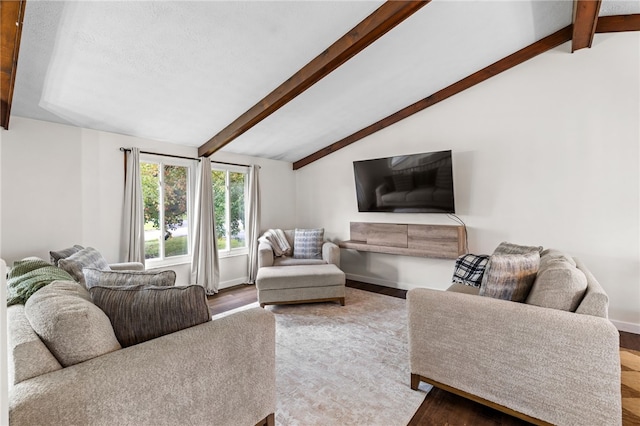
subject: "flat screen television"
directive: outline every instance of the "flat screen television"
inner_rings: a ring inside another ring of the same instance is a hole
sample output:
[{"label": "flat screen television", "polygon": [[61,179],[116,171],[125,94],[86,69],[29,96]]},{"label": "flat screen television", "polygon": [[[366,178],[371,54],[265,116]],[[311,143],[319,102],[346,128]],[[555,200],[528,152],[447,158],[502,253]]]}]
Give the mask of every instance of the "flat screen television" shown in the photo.
[{"label": "flat screen television", "polygon": [[451,150],[445,151],[422,153],[359,161],[353,161],[358,208],[358,212],[440,213],[455,213],[454,190]]}]

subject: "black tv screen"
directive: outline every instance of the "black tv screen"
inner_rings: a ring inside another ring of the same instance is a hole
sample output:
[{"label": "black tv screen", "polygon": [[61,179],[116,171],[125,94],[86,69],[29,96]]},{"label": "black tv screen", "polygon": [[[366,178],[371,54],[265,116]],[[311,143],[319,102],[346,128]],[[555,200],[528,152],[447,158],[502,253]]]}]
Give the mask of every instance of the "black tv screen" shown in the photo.
[{"label": "black tv screen", "polygon": [[453,175],[451,150],[444,151],[405,155],[370,160],[354,161],[354,170],[357,200],[359,212],[390,212],[413,213],[455,213]]}]

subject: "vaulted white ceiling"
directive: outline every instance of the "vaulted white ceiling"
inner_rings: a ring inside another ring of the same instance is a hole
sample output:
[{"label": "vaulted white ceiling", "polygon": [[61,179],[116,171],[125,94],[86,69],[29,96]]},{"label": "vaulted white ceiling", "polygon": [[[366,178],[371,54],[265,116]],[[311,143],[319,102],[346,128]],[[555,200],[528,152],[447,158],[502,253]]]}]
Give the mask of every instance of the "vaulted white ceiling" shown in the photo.
[{"label": "vaulted white ceiling", "polygon": [[[11,114],[197,147],[200,146],[295,73],[381,5],[383,1],[195,1],[64,2],[28,0],[26,10]],[[572,1],[525,0],[481,1],[434,0],[291,102],[222,149],[226,151],[294,162],[387,116],[572,23]],[[640,1],[603,0],[600,16],[640,13]]]}]

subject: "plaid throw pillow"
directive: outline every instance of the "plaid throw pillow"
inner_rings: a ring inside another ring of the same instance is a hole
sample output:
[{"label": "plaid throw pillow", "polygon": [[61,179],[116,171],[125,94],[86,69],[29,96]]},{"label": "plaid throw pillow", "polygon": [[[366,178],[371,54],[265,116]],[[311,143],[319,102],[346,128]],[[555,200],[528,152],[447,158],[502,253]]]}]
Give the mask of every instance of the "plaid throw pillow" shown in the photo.
[{"label": "plaid throw pillow", "polygon": [[461,256],[456,260],[454,273],[452,279],[452,283],[460,283],[474,287],[480,287],[485,270],[489,259],[489,255],[482,255],[466,254]]}]

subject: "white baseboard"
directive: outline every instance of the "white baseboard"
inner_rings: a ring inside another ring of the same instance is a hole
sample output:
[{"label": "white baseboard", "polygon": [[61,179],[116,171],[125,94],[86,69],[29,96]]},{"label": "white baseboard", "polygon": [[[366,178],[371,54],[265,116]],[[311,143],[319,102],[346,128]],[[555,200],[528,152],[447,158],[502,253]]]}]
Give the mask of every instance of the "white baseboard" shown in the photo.
[{"label": "white baseboard", "polygon": [[619,331],[622,331],[636,334],[640,334],[640,324],[631,323],[620,321],[615,320],[611,320],[611,321],[616,327]]},{"label": "white baseboard", "polygon": [[[432,288],[430,287],[422,287],[406,283],[398,283],[378,278],[348,273],[346,273],[346,278],[351,280],[393,288],[405,290],[409,290],[413,288]],[[610,320],[618,330],[636,334],[640,334],[640,324],[624,322],[622,321]]]},{"label": "white baseboard", "polygon": [[218,289],[224,289],[230,287],[236,286],[237,285],[244,284],[248,283],[248,277],[241,277],[235,279],[222,282],[219,283]]}]

